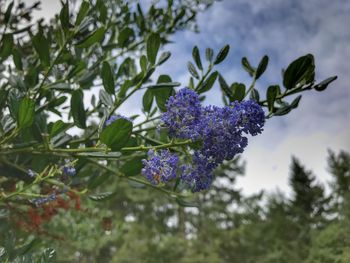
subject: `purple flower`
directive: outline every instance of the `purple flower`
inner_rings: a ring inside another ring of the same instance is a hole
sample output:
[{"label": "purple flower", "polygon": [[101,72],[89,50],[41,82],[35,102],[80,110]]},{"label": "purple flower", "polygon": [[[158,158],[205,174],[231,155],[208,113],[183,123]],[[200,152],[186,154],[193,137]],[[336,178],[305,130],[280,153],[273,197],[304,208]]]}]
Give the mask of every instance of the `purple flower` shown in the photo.
[{"label": "purple flower", "polygon": [[262,132],[265,121],[265,115],[263,110],[261,106],[254,100],[247,100],[249,101],[238,102],[232,103],[231,106],[235,111],[238,116],[237,117],[237,124],[242,130],[243,131],[248,134],[248,133],[254,136]]},{"label": "purple flower", "polygon": [[198,124],[200,119],[201,113],[201,107],[199,98],[198,94],[194,91],[188,88],[183,88],[177,92],[175,96],[171,96],[168,100],[166,105],[167,111],[162,115],[161,119],[164,124],[169,130],[169,135],[176,138],[197,140],[200,136],[198,128],[199,128]]},{"label": "purple flower", "polygon": [[69,160],[66,160],[66,164],[61,168],[62,170],[63,175],[70,176],[74,176],[76,174],[76,170],[72,163],[69,162]]},{"label": "purple flower", "polygon": [[32,204],[33,202],[37,207],[49,202],[54,201],[56,198],[56,193],[53,193],[49,195],[50,196],[39,198],[35,198],[37,199],[32,200]]},{"label": "purple flower", "polygon": [[209,160],[211,160],[216,165],[221,164],[225,160],[230,160],[238,153],[242,153],[247,144],[247,137],[242,136],[242,132],[237,125],[238,122],[237,115],[234,108],[228,107],[224,107],[222,108],[214,106],[208,106],[203,109],[203,112],[200,125],[201,125],[202,148],[198,151]]},{"label": "purple flower", "polygon": [[123,119],[128,121],[131,122],[133,121],[129,118],[118,114],[119,115],[112,115],[105,123],[105,127],[109,126],[111,124],[115,121],[119,119]]},{"label": "purple flower", "polygon": [[[198,96],[192,89],[184,88],[179,91],[175,96],[170,97],[166,105],[168,111],[163,114],[161,119],[166,127],[169,129],[169,135],[176,138],[196,140],[203,142],[201,147],[195,151],[192,157],[192,164],[181,165],[182,174],[180,179],[187,184],[194,192],[200,191],[209,188],[214,178],[213,173],[214,169],[225,160],[231,160],[239,153],[243,152],[248,143],[247,134],[254,136],[262,132],[265,121],[265,115],[261,106],[256,101],[251,100],[240,102],[234,102],[228,106],[222,107],[212,106],[202,107]],[[154,180],[156,173],[158,178],[159,172],[144,172],[144,174],[150,181]],[[149,161],[147,170],[150,171],[153,164]]]},{"label": "purple flower", "polygon": [[172,179],[176,178],[176,174],[177,166],[179,161],[179,157],[175,154],[171,154],[169,150],[162,150],[158,152],[153,150],[149,150],[147,156],[148,154],[148,160],[143,160],[144,167],[141,172],[144,177],[150,182],[154,185],[156,185],[162,182],[163,183],[167,182]]},{"label": "purple flower", "polygon": [[36,175],[36,173],[30,169],[28,169],[27,174],[29,177],[34,178]]},{"label": "purple flower", "polygon": [[200,152],[196,151],[192,158],[192,164],[188,164],[181,166],[181,180],[186,183],[193,192],[197,192],[208,189],[211,185],[213,181],[214,177],[213,172],[216,166],[211,160],[209,160],[203,155]]},{"label": "purple flower", "polygon": [[76,170],[75,168],[71,166],[72,167],[66,166],[64,166],[63,169],[63,173],[64,175],[73,176],[76,174]]}]

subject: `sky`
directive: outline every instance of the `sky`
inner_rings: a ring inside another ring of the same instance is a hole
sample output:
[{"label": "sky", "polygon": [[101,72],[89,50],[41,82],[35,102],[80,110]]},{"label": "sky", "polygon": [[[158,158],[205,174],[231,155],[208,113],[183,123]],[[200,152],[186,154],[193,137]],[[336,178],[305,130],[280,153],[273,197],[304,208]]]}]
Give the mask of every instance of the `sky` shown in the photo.
[{"label": "sky", "polygon": [[[241,157],[247,161],[245,176],[238,179],[237,185],[246,194],[255,193],[260,190],[274,191],[278,188],[288,194],[290,190],[288,185],[289,167],[292,155],[298,157],[307,168],[313,170],[318,180],[327,183],[330,179],[326,167],[327,150],[331,149],[335,151],[344,150],[350,151],[350,112],[348,108],[350,104],[350,71],[350,31],[347,25],[350,25],[350,1],[340,0],[289,0],[223,0],[215,3],[210,9],[198,15],[199,33],[187,31],[177,33],[172,38],[174,44],[167,45],[164,50],[171,51],[173,55],[158,73],[171,72],[173,81],[180,81],[184,87],[188,82],[189,74],[186,67],[187,61],[191,60],[192,46],[197,45],[203,54],[206,47],[210,47],[217,51],[226,44],[230,44],[231,48],[228,58],[218,68],[228,83],[243,82],[249,85],[251,80],[240,64],[241,58],[245,55],[253,65],[257,65],[262,56],[266,54],[270,57],[268,69],[255,86],[263,95],[267,86],[282,83],[281,69],[300,56],[310,53],[315,56],[316,66],[316,79],[320,81],[336,74],[339,78],[324,92],[311,91],[304,94],[298,108],[286,116],[271,118],[266,124],[264,132],[258,136],[250,138],[248,147]],[[59,8],[59,0],[44,0],[42,10],[37,16],[52,16]],[[208,93],[207,104],[221,104],[218,84]],[[136,96],[121,111],[128,114],[138,113],[137,107],[141,97]]]}]

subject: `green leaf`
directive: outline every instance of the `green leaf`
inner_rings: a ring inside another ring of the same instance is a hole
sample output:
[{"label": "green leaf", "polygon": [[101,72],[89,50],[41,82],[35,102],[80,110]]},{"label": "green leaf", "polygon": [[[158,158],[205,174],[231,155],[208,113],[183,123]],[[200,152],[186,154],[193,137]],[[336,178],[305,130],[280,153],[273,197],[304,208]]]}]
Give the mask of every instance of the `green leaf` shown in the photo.
[{"label": "green leaf", "polygon": [[152,107],[153,100],[154,96],[152,91],[151,89],[147,89],[143,96],[143,107],[144,111],[149,113]]},{"label": "green leaf", "polygon": [[277,109],[277,110],[274,114],[274,116],[282,116],[287,114],[293,109],[288,105],[281,107]]},{"label": "green leaf", "polygon": [[98,42],[102,41],[104,37],[106,30],[106,28],[104,27],[102,27],[96,30],[91,34],[83,40],[77,44],[77,47],[82,48],[87,48]]},{"label": "green leaf", "polygon": [[108,199],[112,197],[117,193],[113,192],[104,192],[106,193],[102,193],[94,195],[89,195],[89,198],[94,201],[103,201]]},{"label": "green leaf", "polygon": [[244,99],[245,95],[245,85],[242,83],[234,83],[231,85],[231,89],[233,93],[233,101],[242,101]]},{"label": "green leaf", "polygon": [[200,205],[197,203],[192,201],[188,201],[180,198],[181,197],[177,197],[176,200],[176,201],[180,206],[185,207],[197,207]]},{"label": "green leaf", "polygon": [[50,65],[50,49],[48,40],[46,39],[41,30],[39,30],[39,31],[32,39],[32,41],[34,48],[38,55],[42,64],[43,65],[47,67]]},{"label": "green leaf", "polygon": [[206,48],[206,53],[205,51],[207,61],[212,62],[213,56],[213,49],[209,48]]},{"label": "green leaf", "polygon": [[83,1],[81,5],[77,16],[76,19],[75,25],[80,25],[80,24],[86,16],[88,14],[90,7],[90,6],[89,2],[85,1]]},{"label": "green leaf", "polygon": [[160,45],[161,41],[159,34],[153,33],[148,37],[147,44],[147,55],[148,59],[152,65],[154,65],[156,61],[156,59]]},{"label": "green leaf", "polygon": [[251,65],[246,57],[243,57],[241,61],[243,67],[248,73],[251,77],[253,77],[255,73],[256,69],[253,67]]},{"label": "green leaf", "polygon": [[255,79],[259,79],[260,77],[265,71],[267,67],[269,59],[267,55],[265,55],[260,62],[256,70],[255,77]]},{"label": "green leaf", "polygon": [[167,52],[163,52],[160,56],[159,61],[158,59],[157,65],[161,65],[162,64],[168,60],[170,58],[171,54],[170,52],[166,51]]},{"label": "green leaf", "polygon": [[190,62],[188,62],[187,65],[188,69],[190,73],[194,78],[199,79],[199,75],[194,65]]},{"label": "green leaf", "polygon": [[118,44],[120,47],[124,47],[128,44],[130,39],[134,37],[134,32],[132,28],[126,27],[119,33],[118,38]]},{"label": "green leaf", "polygon": [[222,62],[225,59],[229,52],[230,47],[229,45],[225,45],[219,52],[216,57],[215,62],[214,60],[214,64],[218,64]]},{"label": "green leaf", "polygon": [[314,79],[314,72],[315,68],[314,63],[314,59],[313,55],[309,54],[306,55],[301,57],[294,61],[289,65],[284,73],[283,79],[283,83],[286,89],[292,89],[296,87],[298,85],[303,85],[312,82]]},{"label": "green leaf", "polygon": [[273,86],[269,86],[266,93],[266,97],[268,105],[268,108],[270,112],[273,112],[274,106],[275,101],[277,96],[280,92],[280,87],[277,85],[271,85]]},{"label": "green leaf", "polygon": [[11,34],[4,34],[1,42],[0,51],[0,59],[1,57],[3,61],[4,60],[10,56],[12,52],[13,44],[14,46],[13,39],[13,35]]},{"label": "green leaf", "polygon": [[199,50],[197,46],[195,46],[192,51],[192,56],[197,66],[200,70],[203,70],[203,68],[200,56]]},{"label": "green leaf", "polygon": [[218,76],[218,72],[216,71],[212,73],[209,76],[203,83],[199,88],[198,91],[198,93],[203,93],[211,89],[213,86]]},{"label": "green leaf", "polygon": [[59,18],[63,29],[66,31],[68,30],[70,25],[69,20],[69,3],[67,0],[66,2],[63,6],[60,12]]},{"label": "green leaf", "polygon": [[142,71],[142,72],[146,72],[147,70],[147,62],[148,64],[147,57],[144,55],[143,54],[140,58],[140,67]]},{"label": "green leaf", "polygon": [[151,85],[146,87],[148,89],[154,89],[167,88],[176,87],[181,85],[181,83],[177,82],[165,82],[163,83],[159,83]]},{"label": "green leaf", "polygon": [[0,89],[0,110],[2,110],[5,105],[6,102],[8,97],[8,91],[4,89]]},{"label": "green leaf", "polygon": [[230,102],[233,102],[234,101],[233,97],[233,93],[229,87],[225,80],[221,75],[222,74],[219,74],[218,79],[219,83],[221,88],[229,99]]},{"label": "green leaf", "polygon": [[14,4],[14,1],[11,1],[11,2],[8,6],[5,13],[4,18],[4,23],[5,25],[8,24],[9,20],[10,22],[11,14]]},{"label": "green leaf", "polygon": [[14,48],[12,52],[13,60],[15,65],[18,71],[19,70],[23,70],[23,65],[21,55],[18,50],[17,48]]},{"label": "green leaf", "polygon": [[290,105],[291,108],[293,109],[297,108],[302,97],[302,95],[297,96],[295,99],[294,99]]},{"label": "green leaf", "polygon": [[59,120],[55,122],[52,126],[50,132],[50,138],[52,138],[57,135],[63,131],[65,131],[69,126],[69,124],[65,123],[61,120]]},{"label": "green leaf", "polygon": [[105,89],[108,93],[113,94],[115,93],[115,85],[112,68],[111,67],[107,61],[104,61],[102,65],[102,70],[101,74],[103,85]]},{"label": "green leaf", "polygon": [[113,101],[111,95],[109,95],[106,91],[101,89],[99,93],[99,98],[102,103],[107,106],[111,106],[113,105]]},{"label": "green leaf", "polygon": [[251,91],[250,96],[250,98],[258,102],[259,102],[260,98],[260,97],[259,93],[257,89],[253,88]]},{"label": "green leaf", "polygon": [[125,162],[125,164],[121,167],[120,171],[127,176],[134,176],[140,174],[143,167],[142,160],[146,157],[144,156],[136,156],[138,157],[134,157],[132,160]]},{"label": "green leaf", "polygon": [[100,21],[105,24],[106,23],[107,15],[108,13],[107,8],[104,2],[104,0],[98,0],[96,5],[97,5],[99,12],[100,16],[99,14],[99,21]]},{"label": "green leaf", "polygon": [[114,151],[117,151],[121,149],[128,141],[132,132],[132,124],[130,121],[123,119],[118,119],[103,129],[102,134],[101,132],[100,138],[101,142],[105,143],[106,145]]},{"label": "green leaf", "polygon": [[75,90],[72,92],[71,103],[71,114],[73,118],[75,125],[80,128],[85,129],[86,127],[86,113],[84,107],[83,92],[80,90]]},{"label": "green leaf", "polygon": [[[153,88],[152,90],[155,97],[158,108],[162,111],[166,111],[167,110],[165,106],[166,103],[168,99],[173,93],[173,84],[174,84],[171,79],[168,75],[160,75],[157,81],[158,88]],[[170,84],[170,86],[167,86],[167,84]]]},{"label": "green leaf", "polygon": [[31,126],[33,122],[35,113],[35,101],[34,101],[29,98],[26,97],[21,100],[19,105],[18,116],[17,121],[18,119],[18,125],[20,129],[26,128]]},{"label": "green leaf", "polygon": [[337,79],[337,76],[332,76],[334,77],[330,77],[317,84],[314,86],[315,90],[320,91],[322,91],[326,89],[330,83]]}]

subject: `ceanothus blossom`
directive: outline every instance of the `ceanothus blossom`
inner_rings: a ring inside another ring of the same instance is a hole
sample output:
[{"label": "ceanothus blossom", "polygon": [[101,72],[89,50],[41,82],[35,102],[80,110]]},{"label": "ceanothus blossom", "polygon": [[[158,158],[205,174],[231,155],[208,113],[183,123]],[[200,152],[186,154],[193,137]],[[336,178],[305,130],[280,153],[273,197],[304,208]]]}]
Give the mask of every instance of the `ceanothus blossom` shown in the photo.
[{"label": "ceanothus blossom", "polygon": [[177,92],[175,96],[171,96],[168,100],[166,104],[167,111],[162,115],[161,119],[164,124],[169,130],[169,135],[174,138],[189,139],[195,140],[199,139],[200,133],[199,135],[198,125],[200,120],[201,114],[201,107],[199,98],[198,94],[194,91],[188,88],[183,88]]},{"label": "ceanothus blossom", "polygon": [[179,162],[179,158],[176,154],[172,154],[169,150],[161,150],[159,151],[149,150],[147,156],[148,154],[148,160],[144,159],[143,162],[144,167],[141,172],[144,177],[150,182],[154,185],[156,185],[160,183],[164,183],[176,178],[176,174],[177,168]]},{"label": "ceanothus blossom", "polygon": [[[252,100],[244,101],[240,102],[236,101],[225,107],[211,106],[202,107],[197,93],[189,88],[183,88],[177,92],[175,96],[171,96],[166,104],[167,110],[163,115],[161,119],[164,126],[168,128],[170,137],[182,139],[188,139],[201,142],[201,147],[195,150],[193,155],[191,164],[185,164],[181,166],[181,180],[194,192],[204,190],[209,188],[214,178],[213,171],[218,165],[222,164],[224,160],[231,160],[238,154],[243,152],[248,143],[247,134],[254,136],[262,132],[265,121],[265,115],[263,109],[256,101]],[[144,163],[145,167],[143,173],[149,180],[154,182],[154,178],[160,178],[155,182],[161,181],[164,182],[176,177],[176,171],[171,177],[168,170],[166,176],[159,176],[159,169],[163,164],[160,157],[157,156]],[[168,180],[160,179],[165,178]]]}]

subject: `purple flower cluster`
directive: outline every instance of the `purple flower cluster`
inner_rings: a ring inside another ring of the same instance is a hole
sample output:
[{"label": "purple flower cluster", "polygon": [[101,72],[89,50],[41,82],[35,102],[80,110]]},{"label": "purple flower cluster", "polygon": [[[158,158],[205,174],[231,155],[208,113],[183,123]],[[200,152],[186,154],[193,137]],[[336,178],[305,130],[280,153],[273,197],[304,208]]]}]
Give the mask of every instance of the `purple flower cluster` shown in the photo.
[{"label": "purple flower cluster", "polygon": [[111,124],[117,120],[120,119],[124,119],[131,122],[133,121],[129,118],[118,114],[119,115],[112,115],[105,123],[105,127],[109,126]]},{"label": "purple flower cluster", "polygon": [[181,166],[181,179],[184,183],[188,185],[193,192],[198,192],[209,188],[214,178],[213,171],[216,165],[213,161],[208,159],[197,150],[192,157],[192,164],[186,164]]},{"label": "purple flower cluster", "polygon": [[32,203],[33,203],[38,207],[44,204],[55,200],[56,198],[56,193],[53,193],[47,196],[48,197],[37,198],[33,200],[32,199]]},{"label": "purple flower cluster", "polygon": [[[209,188],[214,178],[213,173],[214,169],[225,160],[230,160],[234,158],[236,154],[242,153],[248,142],[246,134],[254,136],[262,132],[265,121],[265,115],[263,110],[259,104],[253,100],[232,103],[228,106],[222,107],[212,106],[202,107],[200,103],[199,97],[192,89],[184,88],[179,91],[175,96],[170,97],[166,105],[168,111],[163,114],[161,119],[165,127],[169,128],[169,135],[174,138],[197,140],[202,142],[202,146],[193,152],[191,164],[181,165],[181,180],[189,186],[194,193]],[[149,181],[156,185],[160,181],[164,182],[176,177],[176,171],[175,167],[179,161],[176,155],[176,162],[172,160],[172,165],[169,164],[171,153],[163,151],[159,156],[152,151],[152,156],[148,161],[144,161],[145,166],[143,173]],[[163,170],[165,165],[168,170]]]},{"label": "purple flower cluster", "polygon": [[190,139],[195,140],[199,139],[200,135],[198,128],[199,128],[198,123],[199,125],[201,114],[201,107],[199,98],[197,94],[192,90],[188,88],[182,88],[176,95],[169,98],[166,105],[167,110],[162,116],[161,120],[169,130],[170,136],[183,139]]},{"label": "purple flower cluster", "polygon": [[172,154],[169,150],[162,150],[158,152],[149,149],[148,154],[148,160],[143,160],[144,167],[142,171],[143,176],[154,185],[167,182],[172,179],[176,179],[176,174],[177,166],[179,162],[179,158],[176,154]]},{"label": "purple flower cluster", "polygon": [[66,159],[66,164],[61,168],[62,170],[63,175],[68,176],[74,176],[76,174],[76,170],[72,163],[71,163],[67,160]]}]

